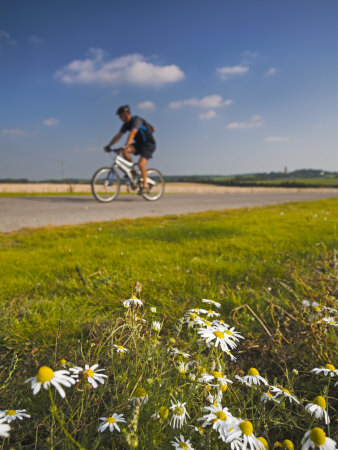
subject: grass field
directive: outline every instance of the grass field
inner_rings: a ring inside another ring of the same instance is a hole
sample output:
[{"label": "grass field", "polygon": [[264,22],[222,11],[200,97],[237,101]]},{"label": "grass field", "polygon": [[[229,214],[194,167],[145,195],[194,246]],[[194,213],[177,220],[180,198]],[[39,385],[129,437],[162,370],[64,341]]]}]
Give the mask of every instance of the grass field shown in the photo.
[{"label": "grass field", "polygon": [[[170,442],[181,434],[190,439],[194,448],[228,448],[211,428],[206,426],[202,435],[189,425],[201,427],[202,408],[208,404],[207,396],[211,391],[198,381],[204,370],[225,372],[233,381],[254,366],[272,384],[286,387],[302,401],[300,405],[283,402],[270,407],[259,401],[262,387],[248,389],[235,382],[225,392],[222,402],[237,416],[251,421],[257,434],[265,437],[272,449],[275,442],[290,438],[298,449],[302,437],[310,426],[321,426],[327,434],[337,439],[337,405],[327,377],[317,377],[309,372],[326,364],[337,364],[337,344],[336,327],[323,323],[323,307],[337,308],[337,243],[338,199],[283,205],[246,210],[200,213],[191,215],[99,223],[72,227],[44,228],[0,235],[1,268],[0,279],[1,326],[0,331],[0,391],[2,408],[26,409],[32,417],[19,424],[13,424],[8,448],[126,448],[163,449],[172,448]],[[212,299],[221,303],[221,318],[245,337],[234,353],[238,360],[233,361],[213,346],[211,351],[197,341],[196,328],[188,328],[180,318],[189,308],[202,307],[201,299]],[[34,396],[24,380],[35,375],[40,365],[59,369],[62,358],[66,368],[98,363],[108,376],[104,385],[92,390],[86,382],[78,383],[79,389],[67,389],[66,400],[44,391]],[[170,408],[171,403],[184,401],[191,417],[182,429],[176,430],[169,423],[171,415],[155,420],[150,418],[160,406]],[[331,426],[315,420],[305,412],[304,406],[319,394],[326,399]],[[121,433],[97,432],[99,417],[106,416],[109,408],[127,418]],[[192,354],[194,363],[182,374],[177,370],[184,359],[168,356],[171,345]],[[145,325],[121,304],[134,293],[145,302],[145,307],[137,310],[139,317],[148,321]],[[128,401],[141,386],[149,395],[148,403],[133,408]],[[129,352],[121,356],[114,351],[114,343],[128,347]],[[320,304],[316,310],[302,305],[303,299]],[[161,331],[155,331],[151,325],[154,320],[161,322]]]}]

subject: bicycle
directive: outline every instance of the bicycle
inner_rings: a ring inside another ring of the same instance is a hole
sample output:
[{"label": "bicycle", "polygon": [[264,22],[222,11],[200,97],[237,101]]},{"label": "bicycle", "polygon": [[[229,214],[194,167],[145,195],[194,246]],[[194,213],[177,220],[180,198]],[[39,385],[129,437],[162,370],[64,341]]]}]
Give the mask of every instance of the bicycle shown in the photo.
[{"label": "bicycle", "polygon": [[[136,164],[125,159],[121,154],[123,148],[111,149],[111,151],[117,154],[111,167],[103,167],[97,170],[94,174],[91,181],[91,187],[94,198],[100,202],[110,202],[116,199],[120,192],[121,183],[124,181],[127,187],[127,192],[138,190],[144,199],[151,201],[159,200],[163,196],[165,185],[164,178],[160,171],[153,168],[147,170],[147,183],[150,188],[146,191],[142,192],[143,183],[143,179],[140,171]],[[118,169],[124,173],[124,177],[122,181]]]}]

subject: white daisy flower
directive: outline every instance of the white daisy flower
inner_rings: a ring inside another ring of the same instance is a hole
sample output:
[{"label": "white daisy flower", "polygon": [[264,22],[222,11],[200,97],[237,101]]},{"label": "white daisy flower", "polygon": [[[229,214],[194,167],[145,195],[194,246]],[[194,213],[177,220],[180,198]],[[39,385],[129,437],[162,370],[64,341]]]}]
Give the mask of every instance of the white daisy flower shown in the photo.
[{"label": "white daisy flower", "polygon": [[325,376],[329,376],[331,377],[338,376],[338,369],[336,369],[334,365],[330,364],[326,364],[325,367],[317,368],[311,370],[311,372],[312,372],[316,374],[322,374]]},{"label": "white daisy flower", "polygon": [[152,313],[156,313],[157,312],[157,308],[155,307],[151,307],[150,310]]},{"label": "white daisy flower", "polygon": [[177,402],[177,404],[176,404],[171,401],[172,406],[169,408],[172,410],[173,414],[171,419],[170,424],[175,430],[176,426],[178,428],[182,428],[186,421],[186,417],[190,418],[190,417],[185,407],[186,402],[184,403]]},{"label": "white daisy flower", "polygon": [[197,313],[193,312],[189,312],[184,315],[184,322],[187,323],[189,328],[192,328],[196,326],[201,326],[202,324],[202,319]]},{"label": "white daisy flower", "polygon": [[173,355],[180,355],[187,359],[190,358],[190,354],[184,352],[178,349],[173,347],[173,348],[168,349],[168,353],[169,352]]},{"label": "white daisy flower", "polygon": [[264,403],[268,403],[266,402],[272,401],[278,403],[280,402],[274,397],[273,396],[270,392],[266,392],[261,395],[260,400]]},{"label": "white daisy flower", "polygon": [[181,362],[179,366],[177,368],[178,372],[182,375],[185,375],[189,369],[190,364],[189,362],[187,363]]},{"label": "white daisy flower", "polygon": [[317,448],[321,450],[336,450],[336,442],[332,439],[327,437],[324,431],[320,428],[316,427],[311,430],[307,431],[304,436],[301,443],[301,450],[305,450]]},{"label": "white daisy flower", "polygon": [[169,413],[169,409],[165,406],[162,406],[150,417],[155,420],[160,419],[164,420],[168,417]]},{"label": "white daisy flower", "polygon": [[134,319],[136,322],[140,322],[144,323],[148,322],[146,320],[136,315],[134,315]]},{"label": "white daisy flower", "polygon": [[266,379],[259,375],[259,372],[254,368],[250,368],[247,375],[243,377],[241,377],[237,375],[234,377],[236,378],[242,383],[248,386],[256,385],[260,385],[262,383],[266,385],[268,385],[268,383]]},{"label": "white daisy flower", "polygon": [[8,424],[17,419],[21,420],[24,418],[30,418],[30,415],[26,414],[26,410],[25,409],[21,410],[17,410],[9,409],[10,410],[6,410],[0,411],[0,420],[2,423],[7,422]]},{"label": "white daisy flower", "polygon": [[207,299],[202,299],[202,302],[209,304],[211,304],[216,307],[219,308],[221,307],[221,304],[220,303],[213,300]]},{"label": "white daisy flower", "polygon": [[124,353],[128,352],[128,349],[121,345],[119,345],[113,344],[113,345],[116,349],[117,353]]},{"label": "white daisy flower", "polygon": [[151,329],[157,332],[159,332],[161,329],[161,323],[158,321],[153,321],[152,324]]},{"label": "white daisy flower", "polygon": [[124,301],[123,302],[123,306],[126,308],[134,307],[143,306],[143,301],[137,298],[133,295],[131,298]]},{"label": "white daisy flower", "polygon": [[201,314],[206,314],[209,312],[205,309],[201,308],[192,308],[194,309],[190,309],[189,308],[188,313],[194,313],[198,315]]},{"label": "white daisy flower", "polygon": [[[218,371],[214,371],[210,374],[206,373],[202,373],[200,379],[197,380],[200,382],[209,384],[212,386],[226,386],[230,383],[231,384],[233,383],[232,380],[228,379],[222,372]],[[211,384],[212,382],[217,384]]]},{"label": "white daisy flower", "polygon": [[330,423],[330,420],[326,410],[326,403],[325,399],[321,396],[316,396],[312,402],[313,403],[308,403],[305,407],[306,410],[313,416],[317,419],[320,419],[324,417],[325,423],[326,425]]},{"label": "white daisy flower", "polygon": [[25,383],[30,382],[33,393],[34,396],[39,392],[42,386],[46,390],[52,385],[56,388],[62,398],[65,398],[66,394],[61,385],[69,387],[73,384],[75,384],[75,380],[69,376],[69,372],[66,370],[62,370],[54,371],[50,368],[46,366],[43,366],[39,368],[37,375],[26,380]]},{"label": "white daisy flower", "polygon": [[11,428],[8,424],[2,423],[0,423],[0,437],[5,438],[9,438],[9,432],[11,429]]},{"label": "white daisy flower", "polygon": [[146,390],[143,388],[142,387],[138,387],[135,391],[134,394],[134,396],[129,399],[133,404],[135,406],[141,404],[145,404],[148,400],[149,397]]},{"label": "white daisy flower", "polygon": [[102,422],[98,427],[98,432],[104,432],[108,427],[110,432],[113,432],[114,430],[115,429],[120,432],[120,427],[116,424],[119,422],[125,423],[126,422],[124,418],[123,419],[123,414],[118,414],[114,413],[112,416],[108,417],[99,417]]},{"label": "white daisy flower", "polygon": [[197,420],[199,421],[203,421],[202,426],[203,428],[211,424],[213,429],[218,431],[223,441],[232,426],[233,427],[238,421],[230,412],[228,408],[224,407],[224,409],[220,403],[216,403],[208,407],[203,408],[203,412],[210,412]]},{"label": "white daisy flower", "polygon": [[273,386],[271,386],[270,389],[275,395],[275,397],[277,397],[281,396],[289,400],[290,403],[292,403],[292,401],[297,402],[295,403],[300,404],[299,400],[290,393],[290,391],[284,388],[281,389],[277,387]]},{"label": "white daisy flower", "polygon": [[233,341],[238,340],[233,334],[232,330],[229,330],[223,327],[207,327],[206,329],[198,330],[198,334],[205,339],[206,344],[210,344],[216,347],[220,346],[223,351],[229,351],[237,347],[236,343]]},{"label": "white daisy flower", "polygon": [[208,319],[210,317],[219,317],[220,315],[220,313],[218,313],[212,310],[208,310],[207,315]]},{"label": "white daisy flower", "polygon": [[72,373],[73,371],[72,377],[77,381],[87,381],[91,384],[93,388],[97,388],[98,387],[98,383],[104,384],[104,378],[107,378],[107,375],[99,373],[100,372],[104,371],[106,369],[100,369],[96,370],[98,366],[98,364],[94,364],[94,365],[90,367],[87,363],[84,368],[78,367],[71,368],[69,369]]},{"label": "white daisy flower", "polygon": [[321,322],[324,322],[332,326],[337,327],[338,327],[338,323],[336,322],[334,317],[326,317],[322,319]]},{"label": "white daisy flower", "polygon": [[171,441],[171,443],[174,448],[186,450],[194,450],[189,439],[185,440],[184,436],[182,435],[181,434],[179,438],[177,437],[174,438],[174,441]]},{"label": "white daisy flower", "polygon": [[330,312],[328,313],[331,314],[337,315],[338,314],[338,310],[337,309],[325,306],[324,305],[323,310]]},{"label": "white daisy flower", "polygon": [[241,449],[246,450],[249,446],[251,450],[265,450],[264,446],[261,441],[258,440],[253,433],[253,427],[251,421],[240,421],[232,426],[233,429],[227,433],[224,442],[229,443],[241,439],[243,442]]}]

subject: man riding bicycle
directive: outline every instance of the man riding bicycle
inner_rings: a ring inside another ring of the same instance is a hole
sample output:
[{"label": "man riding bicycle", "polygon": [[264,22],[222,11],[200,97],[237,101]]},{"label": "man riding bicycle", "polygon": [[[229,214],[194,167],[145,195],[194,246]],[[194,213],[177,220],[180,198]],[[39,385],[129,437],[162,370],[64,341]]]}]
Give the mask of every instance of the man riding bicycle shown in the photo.
[{"label": "man riding bicycle", "polygon": [[143,180],[143,187],[139,193],[147,192],[149,189],[147,182],[147,172],[146,165],[156,148],[156,143],[153,137],[154,128],[143,119],[137,116],[132,116],[129,105],[123,105],[118,108],[116,114],[118,115],[122,122],[124,122],[119,132],[112,139],[108,145],[104,147],[104,151],[109,152],[111,151],[110,147],[114,145],[122,137],[125,132],[130,131],[123,152],[123,157],[129,161],[132,161],[131,154],[140,155],[138,163],[139,168],[140,168]]}]

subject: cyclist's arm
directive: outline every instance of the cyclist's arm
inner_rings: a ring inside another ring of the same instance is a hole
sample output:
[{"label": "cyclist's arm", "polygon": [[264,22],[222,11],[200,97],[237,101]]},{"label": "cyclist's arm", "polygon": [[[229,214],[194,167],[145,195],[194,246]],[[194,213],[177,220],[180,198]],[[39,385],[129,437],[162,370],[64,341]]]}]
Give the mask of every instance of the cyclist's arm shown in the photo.
[{"label": "cyclist's arm", "polygon": [[123,135],[123,134],[124,133],[120,132],[114,136],[108,145],[109,147],[114,145],[114,144],[120,140]]},{"label": "cyclist's arm", "polygon": [[134,140],[136,133],[137,135],[138,129],[132,129],[129,134],[126,142],[126,147],[130,145]]}]

